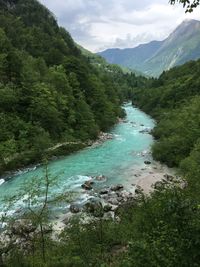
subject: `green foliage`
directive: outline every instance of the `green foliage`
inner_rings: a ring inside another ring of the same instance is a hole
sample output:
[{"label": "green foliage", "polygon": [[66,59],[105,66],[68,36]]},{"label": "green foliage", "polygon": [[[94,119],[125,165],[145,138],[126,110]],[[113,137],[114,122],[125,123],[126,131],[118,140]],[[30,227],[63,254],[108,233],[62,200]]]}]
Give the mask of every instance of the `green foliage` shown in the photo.
[{"label": "green foliage", "polygon": [[156,159],[166,163],[171,166],[179,166],[180,162],[186,158],[190,153],[200,137],[199,132],[200,119],[199,115],[200,101],[200,93],[199,89],[200,83],[200,61],[190,62],[180,67],[177,67],[169,71],[162,74],[159,79],[153,79],[150,86],[144,90],[136,90],[133,100],[136,103],[145,111],[151,114],[158,120],[158,124],[153,131],[153,133],[157,141],[153,147],[153,155]]},{"label": "green foliage", "polygon": [[186,178],[188,182],[190,189],[190,193],[192,198],[197,200],[200,201],[199,191],[200,185],[200,178],[199,180],[200,174],[200,161],[199,163],[200,157],[200,139],[198,139],[195,145],[193,150],[191,151],[190,155],[181,162],[180,167],[183,174]]},{"label": "green foliage", "polygon": [[58,26],[53,14],[36,0],[27,1],[1,0],[0,4],[1,8],[0,13],[0,125],[1,129],[0,138],[0,149],[1,153],[0,166],[0,172],[10,169],[19,167],[41,159],[42,155],[50,146],[61,142],[65,143],[72,140],[83,141],[96,138],[100,130],[107,130],[117,121],[117,117],[124,115],[121,105],[123,101],[130,97],[133,85],[136,80],[135,76],[123,73],[121,69],[116,66],[100,66],[96,63],[101,59],[94,58],[93,63],[81,53],[66,30]]},{"label": "green foliage", "polygon": [[[163,192],[154,192],[151,198],[146,202],[156,204],[151,208],[147,205],[146,216],[151,216],[152,228],[142,229],[138,232],[140,242],[135,242],[133,246],[133,251],[138,252],[138,258],[136,266],[199,266],[199,255],[198,255],[200,216],[199,212],[200,168],[199,170],[200,147],[199,143],[200,137],[200,78],[200,61],[195,62],[189,62],[184,65],[163,73],[158,79],[152,79],[148,87],[144,90],[136,90],[133,98],[133,102],[138,104],[142,109],[153,116],[158,122],[153,131],[156,141],[152,148],[154,158],[168,164],[170,166],[179,166],[179,172],[186,180],[186,187],[184,190],[173,188]],[[140,224],[147,225],[148,219],[142,214]],[[144,251],[144,256],[140,256]],[[149,265],[149,261],[153,262]],[[153,220],[157,217],[156,221]]]},{"label": "green foliage", "polygon": [[[181,189],[176,184],[170,185],[165,179],[159,187],[149,196],[144,196],[142,192],[137,196],[133,202],[127,203],[120,207],[116,213],[119,222],[111,220],[104,220],[100,218],[83,223],[80,217],[73,217],[67,226],[62,232],[58,240],[52,240],[48,234],[44,234],[45,246],[45,259],[43,258],[41,244],[39,241],[41,237],[34,236],[34,250],[27,249],[22,251],[16,244],[12,249],[12,253],[9,253],[4,259],[5,266],[43,266],[47,267],[56,266],[72,266],[76,267],[81,266],[91,266],[104,267],[113,266],[120,267],[124,266],[129,267],[135,266],[142,267],[172,267],[176,266],[185,267],[190,266],[199,267],[200,252],[199,247],[200,219],[199,199],[193,199],[190,194],[191,188]],[[40,185],[35,185],[31,190],[33,194],[32,198],[28,198],[34,206]],[[44,224],[46,216],[45,213],[38,217],[31,213],[27,218],[32,218],[33,222],[41,222],[40,218]]]}]

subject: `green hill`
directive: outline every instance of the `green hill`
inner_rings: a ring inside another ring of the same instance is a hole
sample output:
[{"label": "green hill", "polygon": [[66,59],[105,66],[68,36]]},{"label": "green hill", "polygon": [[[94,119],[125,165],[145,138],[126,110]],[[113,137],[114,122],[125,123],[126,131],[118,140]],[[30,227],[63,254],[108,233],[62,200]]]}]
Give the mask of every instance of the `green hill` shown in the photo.
[{"label": "green hill", "polygon": [[[83,54],[77,47],[70,35],[65,29],[58,26],[53,14],[45,7],[34,0],[29,1],[21,0],[0,0],[0,8],[0,120],[0,171],[23,166],[41,159],[45,150],[57,143],[77,141],[82,143],[90,139],[95,139],[100,131],[105,131],[115,123],[118,117],[123,116],[123,112],[120,106],[122,102],[130,96],[130,88],[138,82],[134,75],[124,75],[120,68],[109,70],[109,66],[105,69],[100,69],[88,59],[87,53]],[[64,153],[75,150],[79,147],[66,147]],[[94,54],[95,63],[98,57]],[[99,58],[100,62],[104,61]]]},{"label": "green hill", "polygon": [[200,119],[199,115],[200,101],[200,60],[196,61],[197,62],[192,61],[163,73],[158,79],[152,80],[151,87],[144,90],[136,90],[134,96],[134,102],[138,104],[145,112],[149,113],[157,119],[158,123],[153,132],[156,139],[158,139],[153,148],[153,154],[156,159],[166,163],[171,166],[180,166],[184,160],[188,157],[199,144],[200,138]]}]

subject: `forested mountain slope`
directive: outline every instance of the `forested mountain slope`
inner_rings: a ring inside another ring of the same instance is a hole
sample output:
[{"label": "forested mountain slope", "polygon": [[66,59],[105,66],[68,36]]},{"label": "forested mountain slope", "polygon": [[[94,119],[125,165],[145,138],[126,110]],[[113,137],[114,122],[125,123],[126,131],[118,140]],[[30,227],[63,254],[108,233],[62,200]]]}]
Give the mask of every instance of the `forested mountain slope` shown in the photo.
[{"label": "forested mountain slope", "polygon": [[96,138],[100,130],[105,131],[117,121],[117,117],[124,116],[120,105],[129,95],[132,84],[137,85],[137,80],[134,75],[124,75],[120,68],[108,70],[90,64],[88,58],[81,53],[66,30],[58,26],[53,14],[35,0],[28,1],[22,0],[0,0],[0,8],[0,127],[0,170],[14,168],[40,159],[44,150],[58,142],[83,141]]},{"label": "forested mountain slope", "polygon": [[134,48],[127,48],[123,49],[115,48],[111,48],[104,51],[97,53],[107,60],[107,62],[114,64],[118,64],[121,66],[127,67],[133,69],[139,70],[145,72],[142,67],[145,61],[153,56],[158,50],[161,46],[162,45],[162,41],[152,41],[152,42],[145,44],[141,44],[138,46]]},{"label": "forested mountain slope", "polygon": [[158,139],[153,148],[153,154],[155,158],[172,166],[179,166],[185,158],[189,156],[193,151],[199,147],[200,137],[200,60],[189,62],[182,66],[174,68],[169,71],[164,73],[157,79],[152,80],[151,88],[147,88],[144,90],[136,90],[133,101],[139,105],[144,111],[151,114],[159,121],[154,131],[154,136]]}]

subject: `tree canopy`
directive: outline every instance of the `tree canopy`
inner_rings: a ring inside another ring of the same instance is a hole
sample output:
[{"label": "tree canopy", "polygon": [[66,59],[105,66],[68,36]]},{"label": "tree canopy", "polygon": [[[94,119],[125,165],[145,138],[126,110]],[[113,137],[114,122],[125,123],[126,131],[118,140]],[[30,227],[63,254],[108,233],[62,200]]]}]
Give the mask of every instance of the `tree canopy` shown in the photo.
[{"label": "tree canopy", "polygon": [[54,16],[48,9],[35,0],[28,1],[22,0],[16,1],[12,0],[8,1],[2,0],[0,14],[0,136],[0,172],[10,169],[17,168],[41,159],[42,155],[50,147],[58,143],[77,141],[83,143],[90,139],[95,139],[100,131],[106,131],[116,122],[117,118],[124,115],[121,105],[130,95],[133,85],[141,85],[146,78],[138,78],[133,74],[126,74],[118,67],[109,65],[102,59],[91,54],[83,55],[66,30],[58,26]]}]

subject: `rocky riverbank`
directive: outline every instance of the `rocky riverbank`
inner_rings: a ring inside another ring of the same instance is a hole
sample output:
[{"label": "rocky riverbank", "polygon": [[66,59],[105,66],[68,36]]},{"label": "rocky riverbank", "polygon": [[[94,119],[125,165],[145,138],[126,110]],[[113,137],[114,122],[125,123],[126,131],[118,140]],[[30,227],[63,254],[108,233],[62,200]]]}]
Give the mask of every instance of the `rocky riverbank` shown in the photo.
[{"label": "rocky riverbank", "polygon": [[104,219],[111,219],[116,220],[118,219],[117,214],[118,208],[129,203],[133,203],[137,193],[142,191],[146,194],[148,194],[156,187],[154,186],[159,186],[159,183],[165,181],[169,181],[173,182],[181,179],[175,175],[175,171],[165,166],[155,162],[147,161],[145,167],[138,170],[129,170],[131,175],[129,180],[125,180],[123,184],[118,184],[110,186],[103,186],[100,188],[95,188],[95,183],[100,181],[103,183],[108,179],[103,175],[92,177],[86,181],[82,185],[83,192],[87,193],[91,196],[83,203],[74,202],[70,204],[68,212],[64,214],[60,214],[57,218],[52,221],[54,231],[59,233],[69,222],[72,216],[80,216],[83,218],[83,222],[88,221],[88,219],[101,217]]},{"label": "rocky riverbank", "polygon": [[[54,239],[58,240],[58,236],[65,227],[69,227],[73,216],[78,216],[83,224],[100,218],[104,220],[110,220],[120,221],[119,213],[121,208],[134,204],[136,200],[137,195],[143,192],[148,194],[152,189],[157,189],[165,183],[167,187],[176,184],[184,189],[187,185],[186,181],[181,180],[180,177],[175,176],[174,172],[170,169],[157,163],[157,165],[150,163],[148,163],[146,168],[140,169],[140,174],[138,170],[132,177],[132,182],[135,181],[135,177],[138,177],[135,184],[129,182],[129,186],[121,184],[111,185],[113,186],[107,186],[97,189],[93,188],[95,182],[105,182],[107,178],[103,175],[92,177],[82,185],[82,190],[86,192],[91,192],[91,197],[81,204],[77,202],[71,203],[67,212],[60,215],[52,220],[51,222],[44,226],[43,230],[45,234],[49,234]],[[24,250],[24,246],[29,246],[34,235],[40,235],[40,230],[33,225],[30,219],[19,219],[14,220],[8,229],[0,234],[0,242],[3,242],[5,250],[9,249],[10,244],[18,244]]]}]

